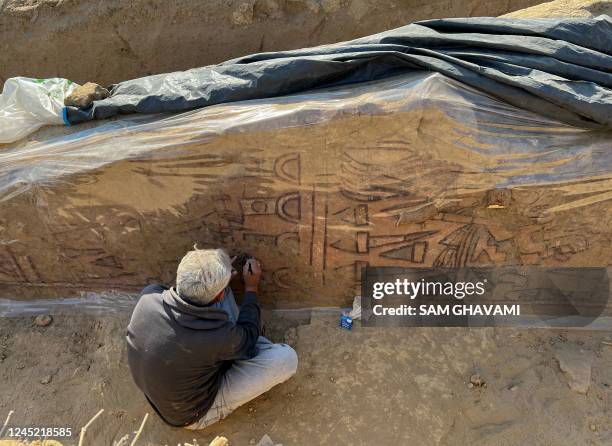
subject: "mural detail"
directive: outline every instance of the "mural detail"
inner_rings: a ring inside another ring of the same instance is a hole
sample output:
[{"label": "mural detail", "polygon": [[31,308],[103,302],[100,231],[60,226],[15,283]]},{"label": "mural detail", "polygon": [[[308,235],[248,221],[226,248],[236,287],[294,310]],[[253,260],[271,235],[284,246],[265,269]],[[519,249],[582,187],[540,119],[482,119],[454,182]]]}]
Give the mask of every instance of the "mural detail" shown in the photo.
[{"label": "mural detail", "polygon": [[604,200],[582,208],[579,215],[563,208],[567,200],[560,188],[542,186],[503,190],[475,180],[474,173],[459,162],[450,162],[442,155],[453,143],[452,137],[424,138],[439,145],[424,144],[421,134],[428,125],[386,115],[366,127],[356,117],[315,126],[229,135],[206,142],[185,145],[180,156],[167,158],[144,155],[35,187],[0,202],[0,213],[12,216],[0,226],[0,297],[46,297],[65,296],[88,290],[138,290],[151,281],[172,284],[176,267],[182,255],[197,243],[199,247],[223,247],[233,254],[245,252],[261,258],[265,272],[262,295],[266,303],[282,306],[344,305],[358,292],[362,271],[367,265],[459,267],[470,265],[516,264],[568,265],[610,264],[610,206]]}]

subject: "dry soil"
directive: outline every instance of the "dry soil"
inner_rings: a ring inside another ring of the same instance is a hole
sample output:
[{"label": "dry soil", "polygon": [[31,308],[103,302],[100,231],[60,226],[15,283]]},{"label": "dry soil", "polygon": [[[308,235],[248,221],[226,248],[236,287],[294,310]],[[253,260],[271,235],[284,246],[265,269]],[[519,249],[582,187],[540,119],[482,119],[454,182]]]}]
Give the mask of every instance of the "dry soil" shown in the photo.
[{"label": "dry soil", "polygon": [[[146,412],[151,414],[138,444],[160,445],[187,442],[205,445],[218,434],[228,437],[233,445],[247,445],[267,434],[284,445],[561,445],[609,445],[612,441],[612,350],[609,333],[601,332],[500,329],[384,329],[362,328],[357,321],[352,332],[337,328],[337,315],[277,314],[269,315],[267,333],[273,340],[290,342],[298,352],[300,360],[297,376],[241,408],[225,420],[199,433],[171,428],[161,422],[131,380],[126,363],[125,329],[129,314],[118,317],[56,316],[49,327],[37,327],[29,317],[0,319],[0,422],[14,409],[11,425],[71,426],[77,432],[100,408],[106,410],[87,432],[88,445],[110,445],[127,435],[132,436]],[[470,386],[470,377],[478,373],[485,386]],[[77,438],[63,439],[64,445],[76,444]],[[578,392],[583,385],[589,386],[586,395]]]}]

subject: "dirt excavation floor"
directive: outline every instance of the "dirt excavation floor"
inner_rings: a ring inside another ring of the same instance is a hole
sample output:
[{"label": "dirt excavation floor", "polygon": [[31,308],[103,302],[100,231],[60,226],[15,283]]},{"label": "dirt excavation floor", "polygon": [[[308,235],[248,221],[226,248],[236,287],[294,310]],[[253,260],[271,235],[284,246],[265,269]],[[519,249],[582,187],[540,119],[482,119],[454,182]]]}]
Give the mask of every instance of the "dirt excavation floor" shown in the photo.
[{"label": "dirt excavation floor", "polygon": [[[275,341],[286,341],[295,347],[301,359],[297,376],[235,412],[230,418],[204,431],[194,432],[166,427],[152,411],[131,380],[127,366],[124,336],[128,314],[117,317],[55,316],[50,326],[38,327],[30,317],[0,319],[0,423],[12,409],[11,426],[65,426],[77,431],[100,409],[106,410],[88,429],[85,445],[110,445],[137,430],[146,412],[151,413],[137,444],[163,445],[190,444],[206,445],[217,435],[227,436],[233,445],[257,444],[264,434],[286,445],[612,445],[612,333],[600,332],[500,329],[364,329],[357,323],[352,332],[338,329],[336,316],[327,314],[292,316],[267,315],[267,334]],[[79,439],[75,436],[61,444],[76,444]]]}]

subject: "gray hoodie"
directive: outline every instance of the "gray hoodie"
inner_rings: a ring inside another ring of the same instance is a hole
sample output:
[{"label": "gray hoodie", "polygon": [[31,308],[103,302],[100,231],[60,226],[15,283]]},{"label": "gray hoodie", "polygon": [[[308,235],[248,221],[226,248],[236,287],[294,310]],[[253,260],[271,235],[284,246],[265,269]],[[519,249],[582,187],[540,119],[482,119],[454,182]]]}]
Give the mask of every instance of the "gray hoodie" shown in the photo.
[{"label": "gray hoodie", "polygon": [[260,310],[255,292],[247,292],[243,300],[237,322],[233,324],[224,310],[213,306],[197,306],[183,300],[173,288],[167,289],[159,285],[150,285],[144,289],[131,317],[127,335],[129,365],[135,382],[164,421],[173,426],[186,426],[201,418],[212,406],[223,375],[230,367],[233,360],[253,357],[256,353],[255,345],[260,333]]}]

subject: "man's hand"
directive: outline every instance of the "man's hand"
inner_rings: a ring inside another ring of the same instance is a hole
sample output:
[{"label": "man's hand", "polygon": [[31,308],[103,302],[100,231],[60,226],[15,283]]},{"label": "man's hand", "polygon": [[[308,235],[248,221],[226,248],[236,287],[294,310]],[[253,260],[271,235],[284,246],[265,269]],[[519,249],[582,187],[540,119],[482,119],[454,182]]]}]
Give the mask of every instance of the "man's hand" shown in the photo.
[{"label": "man's hand", "polygon": [[243,269],[243,276],[245,287],[245,292],[257,292],[259,283],[261,278],[261,267],[259,262],[254,258],[249,258],[246,262]]}]

